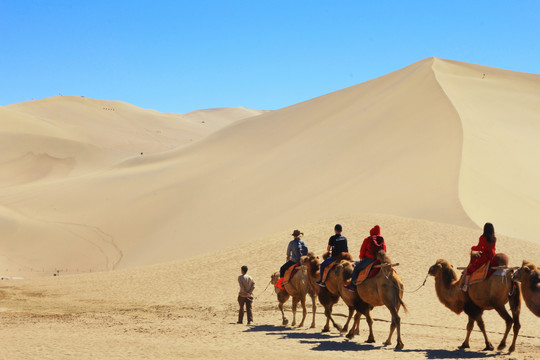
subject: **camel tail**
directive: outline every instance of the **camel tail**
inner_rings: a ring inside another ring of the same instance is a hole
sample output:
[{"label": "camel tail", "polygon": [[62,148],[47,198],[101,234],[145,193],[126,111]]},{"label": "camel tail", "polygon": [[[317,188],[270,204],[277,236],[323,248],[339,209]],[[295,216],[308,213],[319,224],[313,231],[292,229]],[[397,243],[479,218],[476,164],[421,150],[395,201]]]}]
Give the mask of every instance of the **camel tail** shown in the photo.
[{"label": "camel tail", "polygon": [[406,305],[403,301],[401,297],[401,296],[398,297],[399,301],[399,302],[403,308],[404,312],[407,314],[409,313],[408,309]]},{"label": "camel tail", "polygon": [[394,283],[396,288],[399,289],[398,296],[398,300],[400,304],[403,308],[404,312],[407,314],[409,313],[408,309],[402,298],[404,290],[404,287],[402,283],[397,279],[393,276],[392,275],[392,279]]}]

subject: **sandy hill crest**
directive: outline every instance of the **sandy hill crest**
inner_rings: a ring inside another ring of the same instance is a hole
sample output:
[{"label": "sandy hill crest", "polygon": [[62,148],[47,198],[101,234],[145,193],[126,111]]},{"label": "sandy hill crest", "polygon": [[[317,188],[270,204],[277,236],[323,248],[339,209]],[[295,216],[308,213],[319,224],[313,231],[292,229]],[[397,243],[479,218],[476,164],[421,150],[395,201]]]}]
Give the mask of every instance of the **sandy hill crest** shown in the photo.
[{"label": "sandy hill crest", "polygon": [[[37,267],[83,267],[106,268],[144,265],[205,253],[317,220],[363,213],[382,213],[472,227],[491,219],[499,232],[536,242],[532,219],[540,215],[540,193],[532,184],[539,180],[535,164],[539,162],[539,146],[533,139],[538,130],[540,76],[433,58],[429,58],[382,77],[292,106],[235,122],[189,146],[134,158],[101,172],[23,187],[12,186],[2,189],[2,221],[11,225],[2,234],[6,241],[4,252],[12,260]],[[43,258],[43,249],[52,248],[58,250]],[[518,122],[504,121],[518,114]]]}]

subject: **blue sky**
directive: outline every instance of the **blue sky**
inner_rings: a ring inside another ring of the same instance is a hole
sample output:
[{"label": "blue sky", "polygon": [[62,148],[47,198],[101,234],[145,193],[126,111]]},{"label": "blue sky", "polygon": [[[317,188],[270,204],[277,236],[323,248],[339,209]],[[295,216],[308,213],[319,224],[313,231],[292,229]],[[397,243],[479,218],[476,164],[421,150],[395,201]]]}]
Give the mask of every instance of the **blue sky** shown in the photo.
[{"label": "blue sky", "polygon": [[372,79],[432,56],[525,72],[540,73],[540,1],[534,1],[314,1],[247,1],[136,1],[0,0],[0,105],[59,95],[77,95],[106,100],[121,100],[139,106],[165,112],[185,113],[196,109],[229,106],[241,106],[259,109],[277,109]]}]

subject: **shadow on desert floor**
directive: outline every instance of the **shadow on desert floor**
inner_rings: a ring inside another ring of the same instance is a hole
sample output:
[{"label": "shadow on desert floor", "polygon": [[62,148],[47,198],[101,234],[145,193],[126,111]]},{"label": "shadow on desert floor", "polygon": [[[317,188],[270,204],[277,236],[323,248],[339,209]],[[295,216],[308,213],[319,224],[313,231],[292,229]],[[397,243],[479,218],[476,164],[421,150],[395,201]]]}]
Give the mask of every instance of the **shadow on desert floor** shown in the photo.
[{"label": "shadow on desert floor", "polygon": [[[343,335],[332,333],[310,333],[302,332],[302,329],[298,329],[285,326],[265,325],[254,325],[244,331],[249,332],[264,332],[270,336],[277,336],[281,339],[289,339],[298,340],[302,344],[307,344],[311,345],[313,351],[366,351],[380,349],[385,349],[392,350],[392,346],[376,345],[347,340]],[[478,359],[493,358],[499,356],[503,356],[508,354],[476,351],[470,351],[458,349],[453,350],[439,349],[404,349],[394,351],[398,352],[411,353],[417,353],[420,357],[428,359]]]}]

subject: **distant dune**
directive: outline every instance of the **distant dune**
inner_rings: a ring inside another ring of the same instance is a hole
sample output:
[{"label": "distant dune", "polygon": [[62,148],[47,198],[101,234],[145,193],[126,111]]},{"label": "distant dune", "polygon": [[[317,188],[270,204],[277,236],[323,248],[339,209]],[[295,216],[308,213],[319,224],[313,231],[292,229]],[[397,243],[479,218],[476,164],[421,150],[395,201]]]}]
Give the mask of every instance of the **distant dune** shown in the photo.
[{"label": "distant dune", "polygon": [[534,220],[540,218],[539,161],[540,76],[433,58],[429,58],[377,79],[272,112],[236,108],[199,111],[184,115],[164,114],[119,102],[110,102],[74,97],[59,97],[1,107],[0,218],[1,255],[10,268],[83,271],[147,265],[228,248],[305,223],[366,213],[388,214],[474,228],[492,220],[497,232],[540,244]]}]

